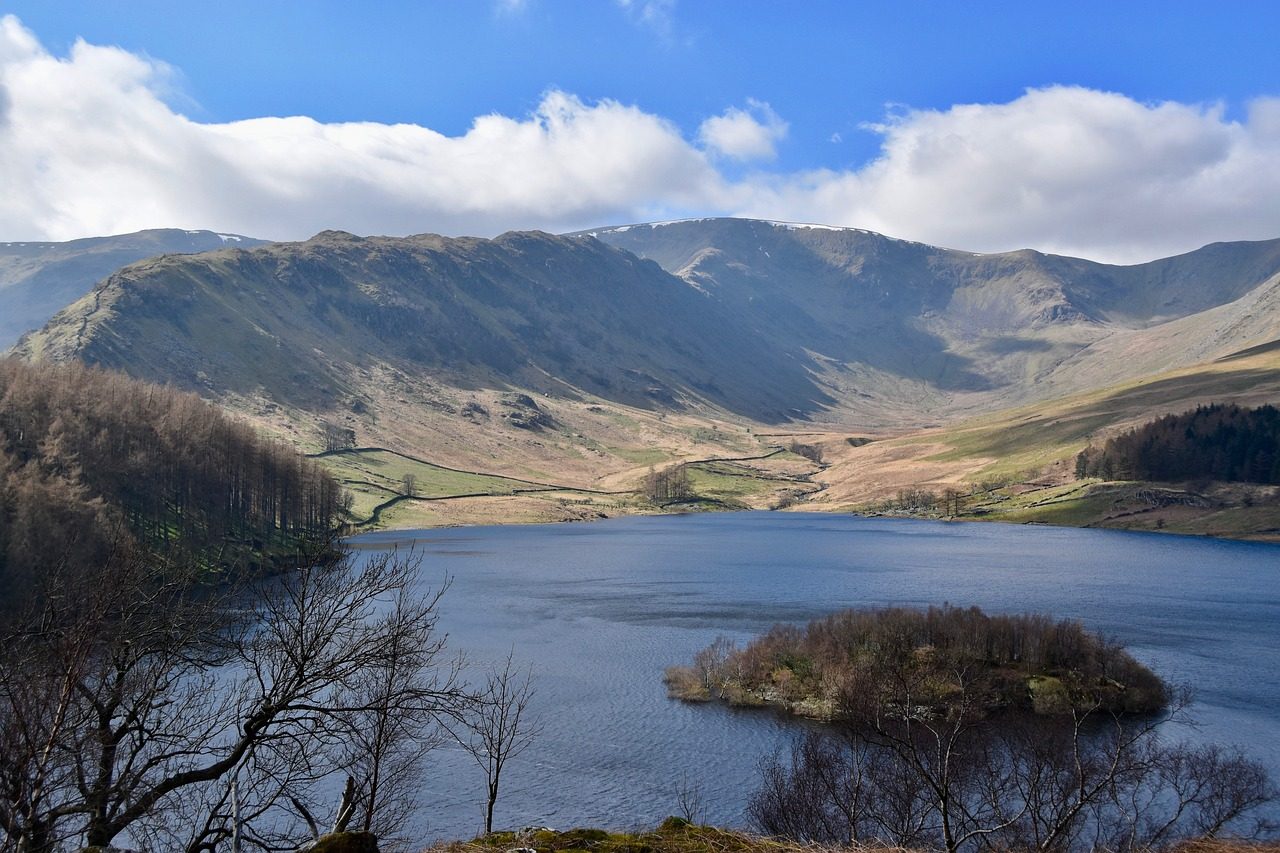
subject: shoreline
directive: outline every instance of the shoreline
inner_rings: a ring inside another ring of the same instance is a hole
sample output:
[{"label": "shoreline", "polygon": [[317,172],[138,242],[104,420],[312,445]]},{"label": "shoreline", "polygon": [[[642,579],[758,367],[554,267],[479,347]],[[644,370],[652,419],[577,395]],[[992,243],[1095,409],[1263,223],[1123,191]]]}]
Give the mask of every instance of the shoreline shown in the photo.
[{"label": "shoreline", "polygon": [[[762,515],[767,514],[805,514],[896,521],[930,521],[946,523],[970,523],[1063,529],[1095,530],[1135,534],[1162,535],[1268,545],[1280,545],[1280,531],[1269,530],[1251,534],[1219,535],[1170,529],[1145,529],[1091,525],[1058,524],[1038,521],[1017,521],[977,517],[944,517],[857,510],[811,508],[801,505],[778,509],[752,509],[748,508],[710,509],[670,512],[638,512],[580,518],[540,519],[502,518],[473,522],[391,525],[357,531],[343,538],[344,543],[364,536],[424,531],[504,527],[543,526],[604,522],[629,518],[652,517],[676,517],[709,514],[718,515],[730,513]],[[489,496],[499,498],[507,496]]]}]

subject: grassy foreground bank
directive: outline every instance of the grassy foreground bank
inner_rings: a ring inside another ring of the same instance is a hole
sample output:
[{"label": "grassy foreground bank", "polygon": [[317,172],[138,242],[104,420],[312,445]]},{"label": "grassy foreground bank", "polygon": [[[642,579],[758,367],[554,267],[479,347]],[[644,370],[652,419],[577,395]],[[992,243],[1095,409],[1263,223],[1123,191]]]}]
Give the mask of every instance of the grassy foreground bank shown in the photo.
[{"label": "grassy foreground bank", "polygon": [[[878,851],[882,853],[907,853],[907,849],[876,844],[858,844],[836,847],[787,841],[713,827],[693,824],[679,817],[669,817],[653,831],[618,832],[581,828],[559,832],[547,829],[532,829],[519,832],[499,832],[467,842],[447,842],[428,847],[426,853],[490,853],[523,850],[538,853],[821,853],[825,851]],[[1218,839],[1201,839],[1180,844],[1173,849],[1179,853],[1273,853],[1280,850],[1280,842],[1263,843]]]}]

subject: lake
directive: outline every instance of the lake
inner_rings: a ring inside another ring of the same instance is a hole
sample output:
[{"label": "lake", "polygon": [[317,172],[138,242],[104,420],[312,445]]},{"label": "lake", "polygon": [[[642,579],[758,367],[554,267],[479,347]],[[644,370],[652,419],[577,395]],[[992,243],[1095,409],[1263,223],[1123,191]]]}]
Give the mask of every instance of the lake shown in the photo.
[{"label": "lake", "polygon": [[[887,605],[974,604],[989,612],[1043,612],[1081,620],[1091,630],[1115,637],[1169,681],[1193,684],[1197,691],[1195,737],[1243,746],[1280,778],[1280,546],[1167,535],[1018,525],[877,519],[825,514],[751,512],[628,518],[581,524],[467,528],[366,534],[351,541],[360,550],[413,546],[424,557],[424,581],[452,577],[439,620],[451,646],[479,664],[502,659],[513,647],[518,662],[533,664],[537,690],[534,705],[544,728],[532,747],[508,767],[495,815],[495,826],[648,828],[675,811],[681,783],[700,792],[708,823],[745,827],[744,807],[755,785],[758,761],[789,744],[798,726],[770,712],[668,701],[661,674],[723,634],[741,642],[779,622],[802,622],[841,608]],[[422,811],[426,838],[472,837],[482,826],[482,776],[458,749],[439,749],[431,757]]]}]

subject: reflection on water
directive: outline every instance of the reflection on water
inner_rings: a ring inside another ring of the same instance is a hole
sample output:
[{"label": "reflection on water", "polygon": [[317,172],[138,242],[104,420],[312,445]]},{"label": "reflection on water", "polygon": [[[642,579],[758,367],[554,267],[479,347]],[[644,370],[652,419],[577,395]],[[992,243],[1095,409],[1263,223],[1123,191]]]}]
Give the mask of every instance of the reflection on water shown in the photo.
[{"label": "reflection on water", "polygon": [[[681,778],[700,788],[710,822],[741,826],[760,758],[786,746],[797,727],[771,713],[669,702],[660,681],[664,667],[685,661],[720,634],[742,641],[778,622],[798,622],[848,606],[972,604],[992,612],[1040,611],[1080,619],[1091,629],[1116,637],[1163,676],[1197,687],[1198,737],[1245,745],[1280,777],[1280,571],[1280,546],[1159,535],[1009,525],[864,519],[822,514],[736,513],[620,519],[590,524],[500,527],[370,534],[352,541],[363,550],[413,546],[425,557],[425,582],[452,577],[439,622],[451,645],[478,663],[499,660],[513,647],[519,660],[534,664],[543,732],[530,750],[509,767],[495,818],[497,825],[650,827],[675,810]],[[456,749],[434,752],[423,812],[428,837],[470,837],[482,824],[481,778]]]}]

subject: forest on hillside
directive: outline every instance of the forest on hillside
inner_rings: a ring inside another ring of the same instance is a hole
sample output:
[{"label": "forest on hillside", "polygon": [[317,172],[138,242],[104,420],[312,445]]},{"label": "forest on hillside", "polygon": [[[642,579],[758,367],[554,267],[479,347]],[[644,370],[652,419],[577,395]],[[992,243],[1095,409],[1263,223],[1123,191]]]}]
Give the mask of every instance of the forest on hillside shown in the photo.
[{"label": "forest on hillside", "polygon": [[59,566],[99,566],[110,553],[138,546],[163,558],[216,568],[251,567],[275,556],[314,552],[331,538],[343,504],[342,490],[321,468],[283,444],[267,440],[194,395],[79,364],[36,365],[0,360],[0,587],[12,593],[16,587]]},{"label": "forest on hillside", "polygon": [[1109,480],[1177,481],[1202,478],[1225,481],[1280,484],[1280,410],[1270,405],[1248,408],[1233,404],[1210,404],[1181,414],[1165,416],[1110,439],[1101,447],[1089,447],[1078,455],[1076,462],[1076,478],[1099,477]]}]

